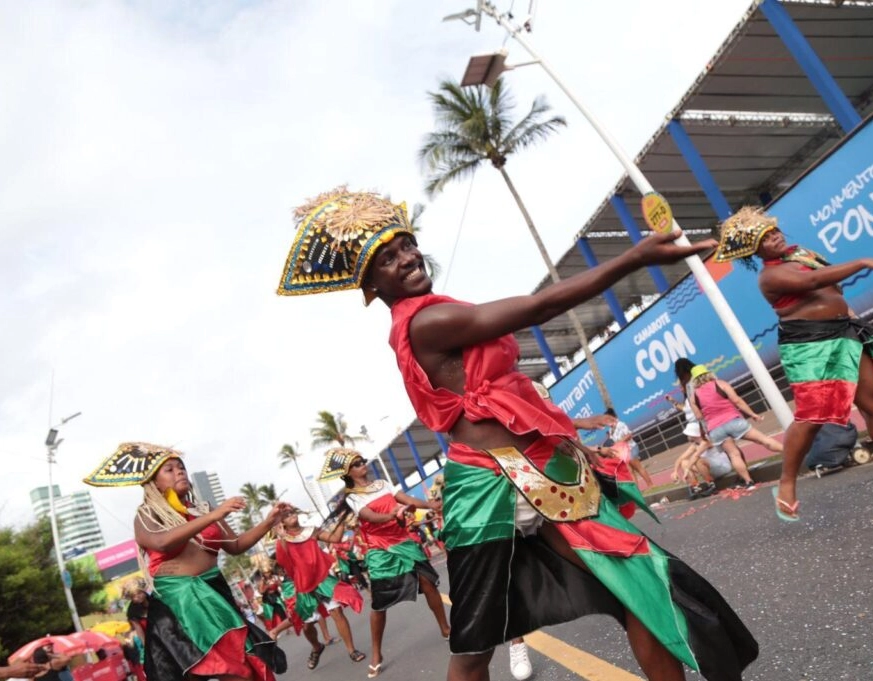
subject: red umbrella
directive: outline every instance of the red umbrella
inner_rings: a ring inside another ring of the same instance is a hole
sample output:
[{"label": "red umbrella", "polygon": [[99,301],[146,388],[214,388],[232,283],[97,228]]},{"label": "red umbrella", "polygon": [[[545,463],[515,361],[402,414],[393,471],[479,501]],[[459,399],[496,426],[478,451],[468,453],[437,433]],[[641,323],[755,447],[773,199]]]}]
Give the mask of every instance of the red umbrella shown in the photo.
[{"label": "red umbrella", "polygon": [[53,650],[55,654],[73,655],[83,651],[86,647],[85,642],[74,640],[67,636],[46,636],[30,642],[13,653],[9,657],[9,661],[29,660],[37,649],[42,647],[50,643],[53,644]]},{"label": "red umbrella", "polygon": [[104,633],[91,630],[86,630],[81,632],[77,632],[69,635],[68,638],[80,643],[86,647],[94,650],[102,648],[120,647],[120,642],[115,638]]}]

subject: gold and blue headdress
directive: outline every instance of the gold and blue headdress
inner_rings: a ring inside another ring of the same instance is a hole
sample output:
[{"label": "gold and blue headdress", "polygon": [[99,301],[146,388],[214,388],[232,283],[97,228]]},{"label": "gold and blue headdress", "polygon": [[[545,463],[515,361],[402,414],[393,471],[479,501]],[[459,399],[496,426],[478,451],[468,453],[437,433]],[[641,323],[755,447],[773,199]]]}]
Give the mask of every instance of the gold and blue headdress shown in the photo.
[{"label": "gold and blue headdress", "polygon": [[[405,204],[392,204],[390,200],[372,192],[352,192],[344,185],[310,200],[295,210],[297,229],[285,266],[277,294],[282,295],[301,295],[361,288],[368,264],[378,248],[400,234],[413,235]],[[369,304],[375,297],[374,293],[365,291],[365,304]]]},{"label": "gold and blue headdress", "polygon": [[166,461],[171,458],[182,458],[182,453],[167,447],[139,442],[128,442],[122,444],[90,474],[82,480],[87,484],[99,487],[141,485],[149,481]]},{"label": "gold and blue headdress", "polygon": [[328,450],[325,454],[325,461],[318,479],[319,482],[324,482],[340,478],[349,474],[352,462],[358,459],[364,459],[363,455],[356,450],[349,448],[341,447],[337,447]]},{"label": "gold and blue headdress", "polygon": [[721,263],[736,259],[749,258],[756,253],[761,241],[766,233],[778,228],[778,220],[774,217],[767,214],[761,208],[750,206],[744,206],[722,223],[720,242],[715,255],[715,261]]}]

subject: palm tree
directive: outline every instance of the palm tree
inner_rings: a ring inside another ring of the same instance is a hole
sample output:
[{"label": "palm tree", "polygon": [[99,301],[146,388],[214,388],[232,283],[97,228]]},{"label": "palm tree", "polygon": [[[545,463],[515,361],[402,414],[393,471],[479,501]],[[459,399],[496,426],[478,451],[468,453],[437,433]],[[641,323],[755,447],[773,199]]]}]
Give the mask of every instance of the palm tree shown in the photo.
[{"label": "palm tree", "polygon": [[[425,190],[431,199],[452,182],[470,176],[486,161],[499,171],[518,206],[554,282],[561,281],[558,273],[519,194],[505,169],[509,156],[545,140],[550,135],[567,124],[562,116],[548,116],[550,108],[543,97],[536,98],[527,114],[515,123],[510,116],[514,103],[501,78],[490,89],[482,85],[464,89],[456,81],[445,80],[440,83],[438,91],[429,93],[438,128],[426,136],[424,145],[419,151],[419,159],[428,172]],[[585,356],[606,406],[613,406],[589,346],[587,335],[573,309],[567,313],[579,337]]]},{"label": "palm tree", "polygon": [[344,419],[342,414],[338,413],[335,415],[328,411],[319,411],[317,417],[316,425],[309,430],[312,436],[312,447],[315,448],[335,444],[342,446],[351,445],[355,443],[359,438],[349,435],[347,431],[348,426]]},{"label": "palm tree", "polygon": [[[266,505],[261,496],[261,488],[257,485],[253,483],[245,483],[240,489],[240,493],[245,499],[247,503],[247,512],[252,520],[259,522],[263,519],[261,515],[260,510]],[[254,522],[252,524],[258,524]]]},{"label": "palm tree", "polygon": [[265,506],[271,506],[278,502],[279,498],[274,484],[262,485],[258,488],[260,497]]},{"label": "palm tree", "polygon": [[318,504],[307,485],[299,465],[298,459],[303,455],[299,450],[299,443],[294,445],[284,444],[278,454],[280,461],[280,469],[285,467],[292,462],[296,469],[304,490],[318,513],[324,517]]}]

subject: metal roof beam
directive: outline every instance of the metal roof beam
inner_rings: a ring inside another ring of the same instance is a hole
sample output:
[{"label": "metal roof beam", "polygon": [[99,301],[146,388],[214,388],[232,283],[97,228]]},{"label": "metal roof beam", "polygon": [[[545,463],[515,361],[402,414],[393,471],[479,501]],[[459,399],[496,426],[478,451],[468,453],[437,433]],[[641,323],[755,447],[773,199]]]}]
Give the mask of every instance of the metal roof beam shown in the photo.
[{"label": "metal roof beam", "polygon": [[681,122],[704,126],[757,127],[831,127],[837,125],[834,118],[831,114],[808,113],[774,112],[730,111],[687,110],[681,113],[678,118]]}]

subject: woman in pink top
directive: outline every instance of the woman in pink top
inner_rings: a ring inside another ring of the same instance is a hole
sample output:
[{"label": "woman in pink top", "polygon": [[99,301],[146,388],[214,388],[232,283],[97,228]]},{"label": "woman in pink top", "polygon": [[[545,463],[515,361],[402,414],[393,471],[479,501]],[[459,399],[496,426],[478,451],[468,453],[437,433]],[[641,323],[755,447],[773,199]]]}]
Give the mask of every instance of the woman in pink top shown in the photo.
[{"label": "woman in pink top", "polygon": [[771,451],[782,453],[782,444],[765,435],[750,425],[743,415],[754,421],[762,421],[763,417],[755,413],[727,382],[719,380],[702,365],[696,365],[690,370],[694,388],[692,408],[697,419],[708,434],[709,441],[716,446],[721,445],[742,481],[738,486],[747,489],[753,489],[755,485],[751,477],[741,452],[735,441],[740,438],[761,444]]}]

